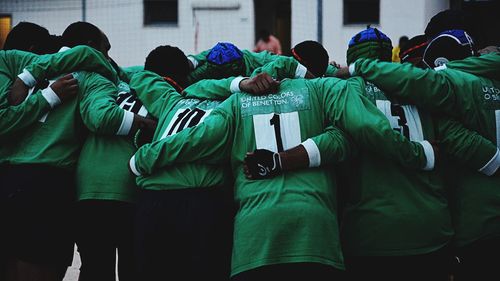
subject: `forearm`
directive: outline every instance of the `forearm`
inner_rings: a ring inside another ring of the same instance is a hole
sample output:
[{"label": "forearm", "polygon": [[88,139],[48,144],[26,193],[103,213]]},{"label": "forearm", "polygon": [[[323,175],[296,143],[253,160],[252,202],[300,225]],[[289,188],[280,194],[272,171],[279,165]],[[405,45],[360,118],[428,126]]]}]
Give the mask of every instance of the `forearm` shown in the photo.
[{"label": "forearm", "polygon": [[438,117],[436,123],[440,146],[443,152],[451,156],[452,158],[460,163],[489,176],[495,173],[500,165],[500,152],[496,145],[476,132],[467,129],[460,123],[445,117]]},{"label": "forearm", "polygon": [[54,54],[41,56],[33,63],[25,68],[19,77],[24,81],[26,85],[32,87],[37,81],[41,81],[47,78],[51,78],[59,76],[63,74],[83,70],[81,71],[95,72],[105,77],[109,80],[116,84],[118,81],[118,75],[112,66],[100,52],[90,47],[84,46],[77,46],[66,51]]},{"label": "forearm", "polygon": [[447,69],[448,68],[465,72],[479,76],[485,77],[496,80],[500,80],[500,53],[498,52],[488,54],[477,57],[470,57],[463,60],[452,61],[446,64]]},{"label": "forearm", "polygon": [[12,133],[22,130],[36,122],[46,113],[52,108],[50,103],[47,100],[45,96],[39,93],[37,93],[32,95],[25,101],[19,105],[15,106],[10,106],[0,109],[0,134],[1,138],[7,137]]},{"label": "forearm", "polygon": [[417,105],[432,111],[440,111],[449,114],[456,115],[457,106],[460,106],[458,98],[454,84],[444,75],[437,71],[429,69],[423,70],[408,64],[391,63],[368,59],[359,59],[349,67],[351,75],[357,75],[373,83],[385,93],[390,98],[406,103]]}]

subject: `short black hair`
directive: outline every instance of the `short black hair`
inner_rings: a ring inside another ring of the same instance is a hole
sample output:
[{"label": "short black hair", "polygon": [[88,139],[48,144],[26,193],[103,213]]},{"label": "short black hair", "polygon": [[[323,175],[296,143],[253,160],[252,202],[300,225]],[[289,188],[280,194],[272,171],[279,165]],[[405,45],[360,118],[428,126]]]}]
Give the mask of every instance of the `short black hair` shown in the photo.
[{"label": "short black hair", "polygon": [[161,76],[167,76],[173,79],[177,83],[183,87],[187,86],[187,77],[190,71],[189,63],[187,58],[185,54],[179,48],[167,45],[162,45],[164,46],[159,46],[150,52],[146,58],[144,69],[150,71],[154,72]]},{"label": "short black hair", "polygon": [[45,54],[55,52],[51,46],[52,38],[47,29],[41,26],[34,23],[28,22],[21,22],[14,26],[7,36],[3,49],[6,50],[20,50],[34,53],[39,54]]},{"label": "short black hair", "polygon": [[66,28],[62,35],[62,42],[65,46],[70,47],[74,47],[80,45],[89,45],[97,49],[101,42],[102,38],[102,34],[99,28],[91,23],[79,21],[71,24]]},{"label": "short black hair", "polygon": [[317,77],[322,77],[325,73],[329,62],[329,58],[328,53],[324,47],[318,42],[310,40],[306,40],[296,45],[292,50],[292,56],[296,59],[308,69],[312,73]]}]

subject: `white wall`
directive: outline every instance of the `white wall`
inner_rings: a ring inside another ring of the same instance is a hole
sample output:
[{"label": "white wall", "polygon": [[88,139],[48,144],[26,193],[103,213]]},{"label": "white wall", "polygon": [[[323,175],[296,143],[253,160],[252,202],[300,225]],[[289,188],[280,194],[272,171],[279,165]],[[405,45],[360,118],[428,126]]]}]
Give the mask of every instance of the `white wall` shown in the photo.
[{"label": "white wall", "polygon": [[[292,47],[298,43],[307,40],[317,40],[317,0],[292,0],[291,3],[291,45]],[[322,2],[328,2],[331,0],[325,0]]]},{"label": "white wall", "polygon": [[[86,21],[90,22],[101,28],[107,35],[112,46],[109,54],[121,65],[126,66],[143,64],[146,56],[150,51],[159,45],[167,44],[177,46],[187,54],[208,49],[219,41],[230,41],[242,48],[252,48],[254,43],[254,13],[252,0],[179,0],[178,25],[143,26],[143,0],[86,0]],[[82,20],[81,0],[24,0],[12,1],[0,0],[0,13],[12,13],[13,26],[22,21],[32,21],[45,27],[53,34],[61,34],[69,23]],[[210,7],[217,10],[194,10],[193,7],[204,8]],[[240,7],[236,9],[226,9],[229,7]],[[199,40],[194,40],[197,35]]]},{"label": "white wall", "polygon": [[[379,29],[391,38],[393,45],[397,45],[400,36],[406,35],[410,38],[419,34],[423,34],[426,25],[430,18],[438,12],[448,8],[449,0],[408,0],[404,1],[398,0],[380,0],[380,24],[371,26]],[[346,64],[346,54],[348,43],[353,35],[366,28],[366,24],[354,25],[343,25],[343,0],[323,0],[323,42],[329,53],[331,59],[342,64]]]},{"label": "white wall", "polygon": [[[252,49],[254,42],[254,9],[253,0],[179,0],[178,25],[143,26],[143,0],[87,0],[86,20],[99,26],[108,36],[112,45],[110,55],[121,65],[125,66],[143,64],[145,56],[156,46],[166,44],[178,46],[187,54],[201,51],[209,48],[219,41],[229,41],[244,49]],[[433,15],[449,7],[449,0],[380,0],[380,24],[376,26],[389,36],[396,45],[401,35],[412,36],[423,33],[427,22]],[[82,19],[81,0],[0,0],[0,13],[12,13],[13,25],[21,21],[31,21],[47,27],[53,34],[61,34],[68,24]],[[330,59],[345,65],[347,45],[352,36],[366,27],[365,25],[343,25],[343,0],[323,0],[323,42],[330,55]],[[291,0],[292,9],[291,46],[305,40],[317,40],[317,0]],[[194,9],[194,7],[210,7],[227,8],[224,10]],[[240,8],[236,9],[227,9],[235,6]]]}]

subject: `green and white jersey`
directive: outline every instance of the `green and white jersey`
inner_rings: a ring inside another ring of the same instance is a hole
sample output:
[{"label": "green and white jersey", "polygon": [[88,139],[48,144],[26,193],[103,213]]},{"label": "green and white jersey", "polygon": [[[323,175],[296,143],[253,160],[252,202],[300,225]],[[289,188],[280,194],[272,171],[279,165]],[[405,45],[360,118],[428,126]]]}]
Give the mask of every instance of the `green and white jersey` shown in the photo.
[{"label": "green and white jersey", "polygon": [[[154,141],[158,141],[182,131],[183,129],[195,126],[203,121],[220,103],[220,101],[191,99],[187,99],[182,96],[160,76],[148,71],[138,73],[133,76],[130,85],[136,92],[138,97],[144,104],[152,116],[158,118],[158,126],[153,138]],[[153,170],[142,171],[143,176],[137,177],[137,184],[141,189],[156,190],[168,190],[189,188],[210,187],[222,186],[231,184],[230,180],[231,176],[224,168],[219,165],[210,165],[198,163],[190,163],[184,164],[174,165]],[[159,157],[154,155],[150,157]]]},{"label": "green and white jersey", "polygon": [[[423,146],[410,142],[393,130],[383,115],[367,100],[360,95],[365,86],[361,79],[342,80],[329,78],[310,80],[299,79],[284,80],[278,93],[261,96],[252,96],[242,93],[234,94],[213,111],[204,122],[193,128],[186,129],[174,135],[141,147],[130,161],[131,168],[141,173],[160,167],[194,161],[218,161],[230,156],[235,183],[235,200],[239,207],[235,220],[232,262],[232,275],[258,267],[278,263],[309,262],[320,263],[342,269],[344,268],[338,230],[335,175],[330,167],[322,167],[286,173],[268,180],[247,180],[243,173],[243,161],[246,153],[257,148],[280,151],[292,148],[300,144],[319,149],[310,138],[323,132],[328,124],[341,128],[357,142],[367,146],[378,146],[380,153],[392,158],[406,161],[407,165],[421,168],[427,164]],[[339,150],[347,150],[349,146],[346,138],[340,138],[333,145]]]},{"label": "green and white jersey", "polygon": [[65,53],[40,56],[31,53],[20,51],[0,51],[0,136],[6,137],[8,133],[19,131],[32,124],[41,118],[52,108],[57,106],[59,101],[58,97],[49,89],[42,91],[35,89],[35,94],[30,95],[22,104],[15,106],[10,106],[7,101],[7,97],[9,90],[17,75],[23,71],[23,69],[35,61],[39,62],[40,67],[33,70],[33,75],[28,74],[33,81],[32,87],[34,87],[37,81],[43,81],[47,76],[52,77],[57,75],[51,66],[62,67],[61,64],[65,61],[72,61],[72,66],[65,66],[70,72],[78,68],[99,72],[110,79],[116,79],[116,75],[109,64],[101,64],[100,61],[105,59],[102,55],[89,47],[79,46]]},{"label": "green and white jersey", "polygon": [[[450,241],[453,235],[453,231],[444,182],[435,171],[429,172],[410,170],[406,169],[394,162],[377,155],[374,149],[361,149],[357,158],[352,160],[344,169],[349,172],[344,175],[348,184],[346,188],[347,197],[341,227],[343,250],[347,256],[401,256],[425,254],[440,249]],[[436,132],[431,116],[419,110],[413,105],[402,105],[390,102],[380,90],[373,84],[367,82],[365,95],[386,117],[394,130],[402,134],[413,141],[433,140],[437,139]]]},{"label": "green and white jersey", "polygon": [[[439,71],[419,69],[407,64],[396,64],[386,63],[365,59],[359,59],[350,68],[352,73],[360,75],[366,79],[375,83],[392,98],[420,106],[434,112],[451,116],[461,123],[470,130],[474,130],[487,139],[499,146],[500,142],[500,82],[449,68]],[[458,246],[463,246],[480,239],[500,236],[500,191],[498,187],[500,183],[500,177],[496,176],[489,177],[484,174],[494,174],[500,163],[498,151],[482,168],[479,161],[476,165],[478,172],[473,171],[461,165],[450,164],[449,169],[454,180],[453,201],[454,208],[452,213],[454,220],[456,235],[455,239]],[[477,154],[485,154],[479,150]]]},{"label": "green and white jersey", "polygon": [[[132,136],[127,135],[121,136],[104,135],[91,132],[87,137],[80,153],[77,168],[77,200],[85,200],[89,199],[100,200],[115,200],[127,202],[134,202],[136,195],[136,188],[135,178],[124,165],[136,151]],[[125,111],[145,117],[149,114],[146,109],[142,104],[135,94],[125,82],[121,81],[118,85],[118,91],[115,95],[116,99],[116,105]]]},{"label": "green and white jersey", "polygon": [[[85,137],[84,123],[91,131],[108,134],[119,133],[121,124],[125,118],[123,110],[117,110],[109,106],[110,99],[114,99],[107,94],[116,92],[116,86],[110,81],[97,73],[79,72],[74,74],[79,82],[79,93],[77,97],[49,111],[23,130],[10,135],[9,140],[2,143],[0,150],[0,162],[12,164],[44,164],[64,168],[73,168],[76,163],[81,145]],[[22,79],[28,85],[35,85],[37,79],[49,78],[77,69],[103,69],[108,76],[116,78],[116,72],[106,72],[111,68],[107,68],[106,61],[102,55],[98,53],[97,58],[88,55],[88,51],[97,52],[87,48],[75,48],[57,55],[41,56],[24,70]],[[116,115],[120,116],[122,120],[117,120]],[[86,110],[91,107],[94,110]]]}]

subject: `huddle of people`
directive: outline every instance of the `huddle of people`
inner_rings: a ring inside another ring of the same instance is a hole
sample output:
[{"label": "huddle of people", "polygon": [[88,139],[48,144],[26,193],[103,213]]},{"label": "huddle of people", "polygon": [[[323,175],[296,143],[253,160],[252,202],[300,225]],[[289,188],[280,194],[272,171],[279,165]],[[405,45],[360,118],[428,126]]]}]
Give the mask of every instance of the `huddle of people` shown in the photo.
[{"label": "huddle of people", "polygon": [[380,30],[369,27],[354,35],[348,44],[347,68],[330,65],[328,53],[318,41],[303,41],[292,48],[290,57],[264,52],[254,53],[223,41],[200,54],[190,55],[171,45],[158,46],[146,56],[144,66],[121,67],[108,56],[111,45],[103,31],[88,22],[77,22],[68,26],[61,36],[52,36],[46,29],[31,23],[20,23],[10,33],[0,57],[0,217],[0,280],[61,280],[72,260],[75,241],[81,258],[80,280],[142,280],[452,280],[497,280],[500,276],[496,255],[500,247],[500,52],[491,47],[479,52],[467,30],[449,23],[449,10],[436,15],[425,30],[431,32],[411,38],[398,53],[402,63],[392,63],[392,41]]}]

